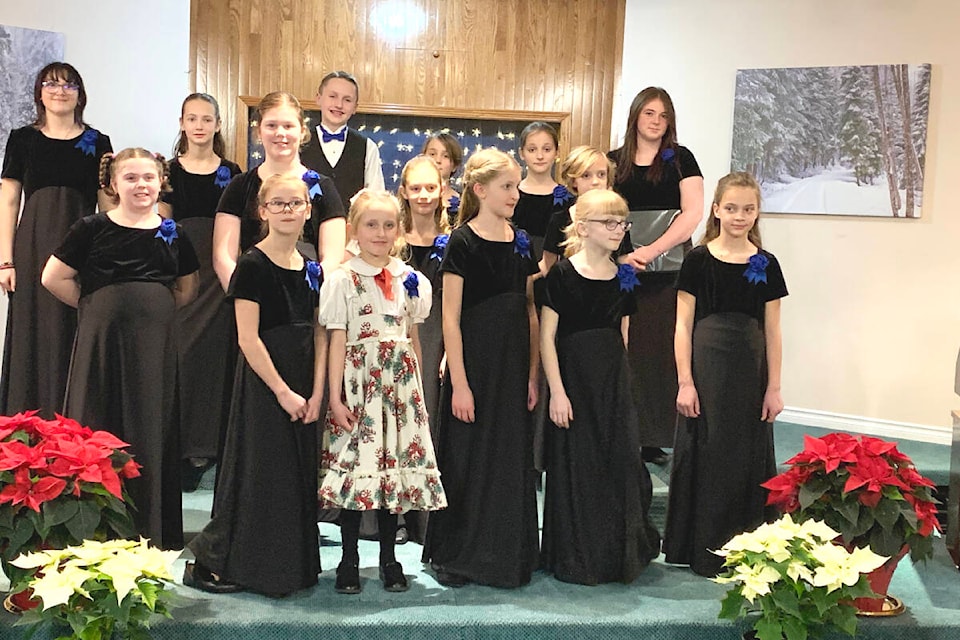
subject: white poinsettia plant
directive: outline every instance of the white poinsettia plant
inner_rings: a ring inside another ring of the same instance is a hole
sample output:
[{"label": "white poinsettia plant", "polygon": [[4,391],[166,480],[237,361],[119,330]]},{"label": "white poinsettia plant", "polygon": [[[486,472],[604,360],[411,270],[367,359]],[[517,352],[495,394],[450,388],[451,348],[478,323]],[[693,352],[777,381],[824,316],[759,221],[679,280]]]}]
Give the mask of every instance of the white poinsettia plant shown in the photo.
[{"label": "white poinsettia plant", "polygon": [[87,640],[109,640],[115,631],[125,638],[148,637],[146,630],[157,617],[170,617],[170,600],[173,593],[166,588],[173,580],[171,565],[179,555],[179,551],[163,551],[149,545],[149,540],[84,541],[81,545],[24,554],[11,561],[16,567],[37,571],[29,584],[34,596],[42,601],[43,605],[25,614],[22,623],[39,623],[49,620],[56,624],[69,626],[73,635],[63,637]]},{"label": "white poinsettia plant", "polygon": [[854,636],[857,625],[855,598],[875,596],[864,575],[880,567],[888,558],[874,553],[868,548],[856,548],[851,551],[833,542],[841,535],[821,521],[811,520],[798,524],[787,514],[776,521],[762,525],[753,531],[737,535],[715,553],[724,557],[724,572],[713,581],[734,585],[723,598],[719,617],[732,620],[760,613],[753,627],[759,640],[803,640],[808,637],[816,637],[828,629],[835,629]]}]

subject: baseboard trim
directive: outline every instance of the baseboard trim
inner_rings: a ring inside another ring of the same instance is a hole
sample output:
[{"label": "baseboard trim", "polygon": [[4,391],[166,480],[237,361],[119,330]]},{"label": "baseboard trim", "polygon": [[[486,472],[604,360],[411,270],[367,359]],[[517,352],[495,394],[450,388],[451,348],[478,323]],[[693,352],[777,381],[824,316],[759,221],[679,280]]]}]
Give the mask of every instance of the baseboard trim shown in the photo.
[{"label": "baseboard trim", "polygon": [[891,421],[792,407],[788,407],[776,418],[780,421],[834,430],[865,434],[892,440],[908,440],[932,443],[950,446],[952,441],[951,427],[939,425],[926,425]]}]

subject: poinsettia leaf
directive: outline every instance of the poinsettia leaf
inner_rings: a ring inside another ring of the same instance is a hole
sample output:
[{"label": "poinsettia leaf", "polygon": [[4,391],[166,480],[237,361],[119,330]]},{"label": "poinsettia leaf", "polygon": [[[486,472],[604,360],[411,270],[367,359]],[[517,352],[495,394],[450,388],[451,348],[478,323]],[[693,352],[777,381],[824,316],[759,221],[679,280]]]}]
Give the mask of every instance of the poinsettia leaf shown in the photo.
[{"label": "poinsettia leaf", "polygon": [[848,635],[855,636],[857,627],[856,609],[852,606],[841,606],[831,611],[830,623]]},{"label": "poinsettia leaf", "polygon": [[80,500],[64,496],[59,497],[61,498],[44,503],[42,507],[43,518],[47,523],[51,527],[64,523],[75,516],[80,507]]},{"label": "poinsettia leaf", "polygon": [[872,509],[868,507],[861,505],[859,509],[859,515],[857,523],[853,528],[843,531],[845,540],[849,542],[848,535],[852,538],[863,535],[869,531],[875,523],[875,517]]},{"label": "poinsettia leaf", "polygon": [[880,555],[887,556],[893,556],[897,554],[903,545],[904,540],[891,529],[886,529],[878,527],[870,531],[869,541],[871,550]]},{"label": "poinsettia leaf", "polygon": [[933,553],[933,542],[931,536],[924,537],[918,536],[913,536],[910,543],[910,556],[912,561],[925,561],[931,557]]},{"label": "poinsettia leaf", "polygon": [[[9,538],[9,542],[5,550],[4,556],[11,560],[21,553],[22,547],[37,533],[32,522],[26,518],[17,518],[14,523],[13,531]],[[13,555],[8,555],[11,551]]]},{"label": "poinsettia leaf", "polygon": [[129,513],[118,513],[111,510],[106,510],[102,512],[102,518],[117,537],[127,539],[137,537],[137,530]]},{"label": "poinsettia leaf", "polygon": [[773,600],[780,609],[796,617],[801,617],[799,598],[797,597],[796,592],[791,589],[775,589],[772,594]]},{"label": "poinsettia leaf", "polygon": [[837,506],[837,510],[851,525],[856,525],[860,514],[860,503],[855,499],[850,500],[845,500]]},{"label": "poinsettia leaf", "polygon": [[162,591],[163,587],[148,580],[144,580],[138,583],[139,590],[142,595],[143,601],[151,612],[155,609],[157,599],[160,591]]},{"label": "poinsettia leaf", "polygon": [[884,497],[872,511],[876,520],[882,527],[889,528],[893,526],[901,516],[901,503]]},{"label": "poinsettia leaf", "polygon": [[868,581],[865,577],[861,577],[861,579],[854,585],[850,587],[846,587],[845,590],[847,594],[850,598],[870,598],[879,596],[872,591]]},{"label": "poinsettia leaf", "polygon": [[808,635],[806,624],[801,620],[793,618],[785,618],[782,623],[783,631],[786,636],[787,640],[807,640]]},{"label": "poinsettia leaf", "polygon": [[814,483],[808,483],[801,486],[798,497],[800,503],[801,509],[806,509],[815,503],[818,499],[822,497],[826,490],[826,487],[818,489],[812,485]]},{"label": "poinsettia leaf", "polygon": [[756,621],[754,626],[758,640],[782,640],[782,627],[780,623],[767,617],[763,617]]},{"label": "poinsettia leaf", "polygon": [[14,525],[14,511],[12,505],[6,504],[0,507],[0,537],[8,537],[5,534],[13,529]]},{"label": "poinsettia leaf", "polygon": [[69,532],[78,542],[87,539],[92,539],[100,522],[101,516],[99,508],[96,504],[88,501],[80,501],[77,513],[74,517],[64,523]]},{"label": "poinsettia leaf", "polygon": [[730,589],[722,600],[720,612],[718,616],[721,619],[735,620],[741,617],[746,601],[738,589]]}]

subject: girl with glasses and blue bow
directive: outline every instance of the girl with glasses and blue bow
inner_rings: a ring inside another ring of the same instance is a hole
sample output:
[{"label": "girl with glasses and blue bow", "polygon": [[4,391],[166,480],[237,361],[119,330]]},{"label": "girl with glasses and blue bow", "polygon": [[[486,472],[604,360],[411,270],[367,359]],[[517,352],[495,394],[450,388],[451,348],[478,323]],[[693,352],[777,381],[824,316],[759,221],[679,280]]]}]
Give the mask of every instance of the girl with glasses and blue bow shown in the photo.
[{"label": "girl with glasses and blue bow", "polygon": [[715,576],[720,570],[724,559],[712,553],[735,535],[755,528],[770,515],[765,507],[767,491],[759,485],[777,474],[771,424],[784,407],[780,391],[782,348],[779,301],[788,293],[777,258],[763,249],[757,223],[760,213],[760,187],[750,174],[739,172],[727,175],[718,182],[704,239],[684,259],[678,280],[675,348],[679,390],[675,404],[682,417],[678,426],[670,488],[664,544],[667,563],[688,564],[698,575]]},{"label": "girl with glasses and blue bow", "polygon": [[9,297],[3,365],[0,381],[0,413],[7,415],[38,408],[43,416],[52,417],[54,412],[61,411],[76,323],[76,312],[53,297],[39,283],[42,268],[74,222],[96,211],[99,199],[102,210],[111,204],[100,192],[99,169],[101,157],[112,150],[109,138],[83,121],[87,97],[80,74],[70,64],[55,61],[38,72],[33,89],[37,117],[33,123],[10,132],[0,176],[0,287]]},{"label": "girl with glasses and blue bow", "polygon": [[563,244],[569,259],[558,262],[546,277],[546,297],[541,316],[541,356],[550,391],[549,415],[553,425],[547,433],[547,469],[541,565],[561,581],[592,585],[607,582],[632,582],[659,552],[660,535],[648,518],[652,497],[651,478],[639,455],[639,421],[632,396],[626,349],[629,319],[635,308],[634,290],[639,282],[631,265],[617,265],[614,256],[629,227],[626,202],[612,190],[596,189],[579,196]]}]

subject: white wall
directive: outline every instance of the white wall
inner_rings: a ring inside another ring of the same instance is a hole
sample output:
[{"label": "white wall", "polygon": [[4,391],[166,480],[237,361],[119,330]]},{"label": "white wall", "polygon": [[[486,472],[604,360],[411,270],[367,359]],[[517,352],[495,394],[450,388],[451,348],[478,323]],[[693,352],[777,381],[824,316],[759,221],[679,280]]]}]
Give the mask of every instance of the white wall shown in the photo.
[{"label": "white wall", "polygon": [[881,421],[933,427],[926,432],[945,442],[950,411],[960,405],[953,391],[954,369],[960,337],[960,251],[956,250],[960,233],[960,130],[955,126],[960,109],[960,43],[955,30],[960,21],[960,4],[952,0],[805,0],[801,2],[771,2],[767,0],[627,0],[623,74],[614,114],[615,136],[622,136],[630,100],[646,85],[666,87],[675,102],[680,142],[693,150],[704,174],[709,201],[717,180],[729,170],[735,77],[737,68],[825,66],[888,63],[932,63],[932,85],[922,220],[832,218],[821,216],[769,216],[762,220],[764,245],[780,258],[791,294],[783,303],[784,358],[783,393],[788,407]]}]

